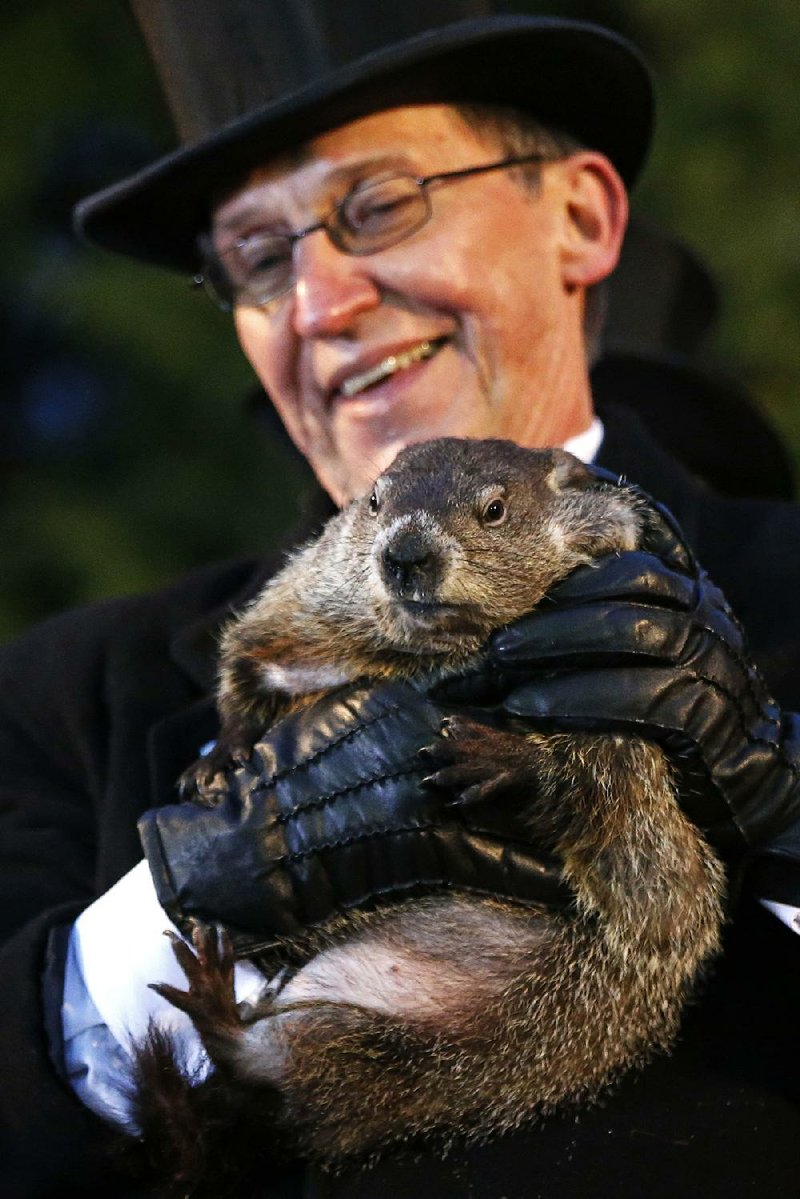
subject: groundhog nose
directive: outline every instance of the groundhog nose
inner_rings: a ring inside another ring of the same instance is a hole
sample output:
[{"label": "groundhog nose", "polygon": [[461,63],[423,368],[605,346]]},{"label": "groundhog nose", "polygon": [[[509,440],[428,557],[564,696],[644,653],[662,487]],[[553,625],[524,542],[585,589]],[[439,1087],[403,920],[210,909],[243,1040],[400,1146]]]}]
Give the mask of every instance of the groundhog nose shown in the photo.
[{"label": "groundhog nose", "polygon": [[382,555],[382,569],[386,583],[401,596],[430,591],[433,584],[436,571],[437,556],[428,539],[416,531],[408,531],[398,534],[384,547]]}]

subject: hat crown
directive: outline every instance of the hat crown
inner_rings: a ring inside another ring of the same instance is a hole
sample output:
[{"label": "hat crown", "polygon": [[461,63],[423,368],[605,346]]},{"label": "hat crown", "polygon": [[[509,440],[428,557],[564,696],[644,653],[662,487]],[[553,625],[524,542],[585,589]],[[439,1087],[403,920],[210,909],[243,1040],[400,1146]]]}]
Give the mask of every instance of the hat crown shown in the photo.
[{"label": "hat crown", "polygon": [[649,73],[638,52],[620,35],[589,23],[558,18],[486,14],[484,0],[426,0],[425,5],[380,6],[376,0],[133,0],[185,145],[131,176],[84,200],[76,209],[76,228],[97,244],[171,267],[195,272],[198,264],[197,237],[208,228],[220,192],[234,187],[254,169],[334,129],[386,108],[431,103],[485,103],[515,108],[607,155],[629,186],[638,175],[650,140],[653,97]]},{"label": "hat crown", "polygon": [[425,0],[425,4],[380,4],[373,0],[223,0],[191,0],[189,20],[187,0],[131,0],[131,5],[148,48],[181,142],[195,142],[282,95],[291,93],[372,52],[452,22],[489,16],[495,7],[486,0]]}]

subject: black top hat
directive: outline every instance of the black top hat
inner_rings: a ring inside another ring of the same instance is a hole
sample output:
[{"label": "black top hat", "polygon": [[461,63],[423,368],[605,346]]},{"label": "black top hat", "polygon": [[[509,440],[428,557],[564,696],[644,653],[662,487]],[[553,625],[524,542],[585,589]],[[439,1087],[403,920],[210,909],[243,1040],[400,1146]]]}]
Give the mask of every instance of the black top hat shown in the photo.
[{"label": "black top hat", "polygon": [[[164,86],[188,143],[138,173],[84,200],[75,211],[78,230],[97,244],[148,261],[191,272],[197,266],[196,236],[207,228],[214,202],[252,167],[324,131],[377,110],[423,102],[482,102],[515,106],[607,155],[630,186],[644,162],[650,139],[653,103],[650,76],[638,52],[620,36],[588,23],[544,17],[486,16],[419,32],[348,60],[348,47],[321,33],[308,0],[191,0],[133,0]],[[425,4],[427,22],[454,4]],[[477,11],[482,5],[456,3],[457,11]],[[350,53],[363,48],[349,38]]]}]

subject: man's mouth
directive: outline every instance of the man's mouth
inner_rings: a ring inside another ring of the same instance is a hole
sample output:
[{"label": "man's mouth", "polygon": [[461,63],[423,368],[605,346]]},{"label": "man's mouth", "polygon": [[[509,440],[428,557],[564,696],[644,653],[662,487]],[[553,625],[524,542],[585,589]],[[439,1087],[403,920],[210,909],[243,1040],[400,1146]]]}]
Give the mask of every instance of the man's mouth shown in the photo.
[{"label": "man's mouth", "polygon": [[339,389],[342,394],[349,398],[362,392],[400,371],[432,357],[443,346],[446,337],[432,340],[425,340],[407,350],[388,356],[373,366],[344,380]]}]

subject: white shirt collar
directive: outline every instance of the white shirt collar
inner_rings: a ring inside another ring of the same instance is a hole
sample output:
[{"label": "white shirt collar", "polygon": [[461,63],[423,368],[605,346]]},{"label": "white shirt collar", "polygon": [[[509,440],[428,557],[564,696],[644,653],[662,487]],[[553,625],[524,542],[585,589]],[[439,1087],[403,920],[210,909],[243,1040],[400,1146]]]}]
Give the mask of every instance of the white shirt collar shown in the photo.
[{"label": "white shirt collar", "polygon": [[604,427],[600,419],[595,416],[590,426],[582,432],[570,438],[563,444],[563,448],[571,453],[585,463],[589,464],[593,462],[600,448],[604,435]]}]

